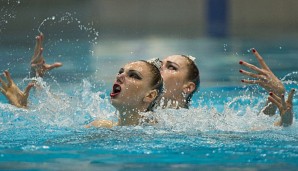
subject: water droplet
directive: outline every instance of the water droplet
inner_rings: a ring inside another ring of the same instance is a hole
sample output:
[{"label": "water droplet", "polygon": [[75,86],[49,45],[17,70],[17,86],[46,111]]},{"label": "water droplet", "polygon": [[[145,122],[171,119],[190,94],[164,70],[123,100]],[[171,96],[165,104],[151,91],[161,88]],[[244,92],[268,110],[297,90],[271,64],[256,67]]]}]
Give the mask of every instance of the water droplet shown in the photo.
[{"label": "water droplet", "polygon": [[52,20],[55,20],[55,16],[52,16]]}]

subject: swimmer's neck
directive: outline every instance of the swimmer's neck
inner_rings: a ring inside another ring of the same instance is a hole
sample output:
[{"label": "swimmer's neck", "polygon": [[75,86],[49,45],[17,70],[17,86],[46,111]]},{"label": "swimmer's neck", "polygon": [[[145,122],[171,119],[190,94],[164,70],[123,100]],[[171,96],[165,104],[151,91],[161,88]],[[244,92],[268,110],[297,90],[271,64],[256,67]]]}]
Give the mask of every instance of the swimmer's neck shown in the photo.
[{"label": "swimmer's neck", "polygon": [[[118,126],[135,126],[139,125],[140,121],[140,120],[142,117],[139,113],[142,111],[137,111],[133,110],[134,111],[130,110],[132,111],[125,110],[127,111],[119,111]],[[143,111],[144,113],[145,111],[145,110]]]},{"label": "swimmer's neck", "polygon": [[166,98],[161,98],[160,103],[159,101],[160,106],[164,109],[175,109],[184,108],[188,109],[188,105],[185,100],[182,99],[178,100],[174,100]]}]

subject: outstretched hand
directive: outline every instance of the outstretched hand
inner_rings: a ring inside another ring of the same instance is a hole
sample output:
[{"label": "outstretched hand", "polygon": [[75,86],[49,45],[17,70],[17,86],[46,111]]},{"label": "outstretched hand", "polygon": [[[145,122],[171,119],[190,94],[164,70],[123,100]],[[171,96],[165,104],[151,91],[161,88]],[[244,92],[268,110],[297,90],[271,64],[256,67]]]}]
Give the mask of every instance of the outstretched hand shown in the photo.
[{"label": "outstretched hand", "polygon": [[267,92],[272,92],[279,96],[280,97],[285,91],[284,85],[282,83],[274,74],[267,65],[263,59],[258,52],[254,49],[252,49],[253,54],[255,55],[257,59],[261,66],[261,68],[256,67],[256,66],[251,64],[244,61],[240,61],[239,64],[245,66],[254,71],[258,73],[249,72],[241,69],[240,68],[239,72],[252,78],[254,79],[252,80],[246,79],[240,80],[243,82],[249,84],[257,84],[264,88]]},{"label": "outstretched hand", "polygon": [[28,85],[23,92],[19,89],[12,79],[9,72],[5,70],[4,75],[7,79],[7,83],[5,83],[0,77],[0,81],[2,85],[0,88],[1,93],[9,100],[11,104],[16,106],[20,108],[26,108],[27,106],[27,101],[29,94],[30,89],[35,85],[33,83],[29,83]]},{"label": "outstretched hand", "polygon": [[276,126],[288,126],[292,124],[293,120],[293,105],[292,103],[295,90],[296,89],[291,89],[288,96],[287,101],[285,101],[284,94],[280,95],[282,96],[280,97],[273,93],[270,93],[270,95],[268,98],[268,100],[277,106],[280,112],[280,114],[281,118],[279,122],[275,123]]},{"label": "outstretched hand", "polygon": [[40,35],[36,37],[36,43],[35,47],[34,54],[32,57],[31,62],[31,68],[35,70],[37,78],[38,77],[43,77],[43,76],[46,72],[55,68],[63,66],[62,65],[62,63],[58,62],[55,63],[50,65],[51,64],[46,64],[44,58],[42,54],[43,50],[42,44],[43,42],[44,36],[41,32]]}]

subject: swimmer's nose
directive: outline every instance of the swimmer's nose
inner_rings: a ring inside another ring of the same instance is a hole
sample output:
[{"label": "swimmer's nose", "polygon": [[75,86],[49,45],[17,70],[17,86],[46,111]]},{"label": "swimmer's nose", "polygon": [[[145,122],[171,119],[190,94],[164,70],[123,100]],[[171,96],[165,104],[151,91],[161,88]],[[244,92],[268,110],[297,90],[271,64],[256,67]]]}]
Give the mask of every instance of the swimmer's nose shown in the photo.
[{"label": "swimmer's nose", "polygon": [[123,83],[125,79],[124,73],[120,73],[122,74],[118,74],[116,78],[118,83]]}]

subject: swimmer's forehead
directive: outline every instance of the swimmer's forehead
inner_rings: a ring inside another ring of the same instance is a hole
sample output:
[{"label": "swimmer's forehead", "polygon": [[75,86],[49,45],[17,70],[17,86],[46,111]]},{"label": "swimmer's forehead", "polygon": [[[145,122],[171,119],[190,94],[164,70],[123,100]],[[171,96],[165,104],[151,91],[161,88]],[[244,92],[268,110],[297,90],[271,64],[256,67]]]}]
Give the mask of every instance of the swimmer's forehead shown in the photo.
[{"label": "swimmer's forehead", "polygon": [[145,76],[149,76],[150,75],[150,71],[149,68],[145,62],[139,61],[135,61],[137,62],[133,62],[125,65],[124,68],[124,69],[129,71],[129,70],[138,72]]},{"label": "swimmer's forehead", "polygon": [[166,64],[167,63],[172,63],[176,64],[180,67],[184,67],[188,64],[188,60],[184,57],[180,55],[171,55],[173,56],[169,56],[165,58],[162,62]]}]

